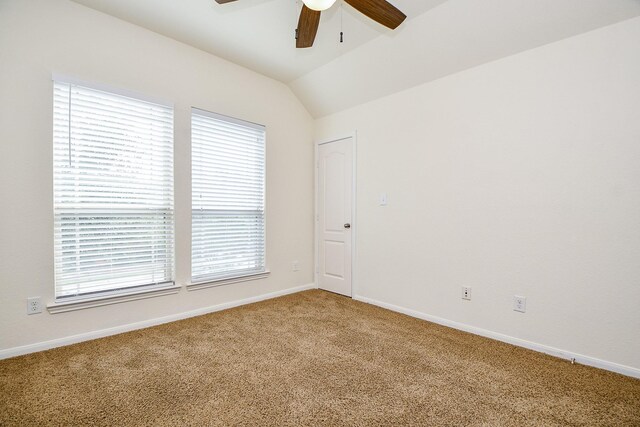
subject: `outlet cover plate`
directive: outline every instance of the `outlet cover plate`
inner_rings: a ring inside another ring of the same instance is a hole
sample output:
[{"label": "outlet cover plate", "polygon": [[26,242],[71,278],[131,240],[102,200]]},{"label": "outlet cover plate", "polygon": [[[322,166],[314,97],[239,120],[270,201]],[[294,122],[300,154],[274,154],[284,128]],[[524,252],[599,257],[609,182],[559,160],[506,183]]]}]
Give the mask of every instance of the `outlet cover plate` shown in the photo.
[{"label": "outlet cover plate", "polygon": [[462,299],[467,300],[471,300],[471,287],[465,286],[463,286],[462,289]]},{"label": "outlet cover plate", "polygon": [[27,299],[27,315],[42,313],[42,307],[41,298],[39,297],[31,297]]},{"label": "outlet cover plate", "polygon": [[526,297],[516,295],[515,297],[514,295],[513,305],[514,303],[513,310],[515,311],[524,313],[525,311],[526,313]]}]

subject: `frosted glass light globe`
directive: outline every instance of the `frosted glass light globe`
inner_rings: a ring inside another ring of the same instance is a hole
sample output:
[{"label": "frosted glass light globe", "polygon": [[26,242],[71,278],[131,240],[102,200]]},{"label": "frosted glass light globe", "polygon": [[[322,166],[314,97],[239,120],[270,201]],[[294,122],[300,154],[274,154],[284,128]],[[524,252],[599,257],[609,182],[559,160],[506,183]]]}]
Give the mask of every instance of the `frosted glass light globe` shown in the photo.
[{"label": "frosted glass light globe", "polygon": [[321,11],[325,10],[329,8],[334,4],[336,0],[303,0],[303,3],[310,9],[317,11]]}]

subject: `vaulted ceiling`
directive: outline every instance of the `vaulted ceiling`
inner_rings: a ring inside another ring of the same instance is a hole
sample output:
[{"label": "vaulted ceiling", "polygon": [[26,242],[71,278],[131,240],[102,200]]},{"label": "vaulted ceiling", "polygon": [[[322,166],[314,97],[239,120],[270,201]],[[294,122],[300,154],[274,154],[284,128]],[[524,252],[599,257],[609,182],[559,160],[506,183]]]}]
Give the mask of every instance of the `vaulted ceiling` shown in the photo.
[{"label": "vaulted ceiling", "polygon": [[[73,0],[76,2],[109,14],[211,53],[281,81],[287,83],[333,60],[339,56],[391,31],[364,16],[340,0],[330,9],[322,13],[320,25],[315,44],[311,49],[295,49],[295,31],[302,4],[302,0],[239,0],[225,4],[219,4],[214,0]],[[410,17],[415,17],[446,0],[391,0],[395,5],[400,8]],[[338,41],[341,27],[345,35],[343,44]]]},{"label": "vaulted ceiling", "polygon": [[[392,31],[368,19],[340,0],[328,11],[323,12],[315,45],[308,49],[295,49],[294,33],[301,5],[300,0],[241,0],[223,5],[210,0],[73,0],[79,3],[172,38],[231,61],[288,84],[314,117],[320,117],[484,63],[640,15],[640,0],[389,0],[409,17],[397,30]],[[344,43],[338,42],[341,29],[344,33]]]}]

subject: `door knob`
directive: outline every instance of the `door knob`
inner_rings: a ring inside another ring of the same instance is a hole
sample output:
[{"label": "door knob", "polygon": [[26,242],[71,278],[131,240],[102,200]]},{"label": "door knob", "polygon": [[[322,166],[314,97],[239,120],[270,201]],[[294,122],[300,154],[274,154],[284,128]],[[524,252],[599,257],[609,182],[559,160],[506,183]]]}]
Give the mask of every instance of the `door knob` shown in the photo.
[{"label": "door knob", "polygon": [[345,223],[344,226],[345,229],[349,229],[351,228],[351,224],[349,223]]}]

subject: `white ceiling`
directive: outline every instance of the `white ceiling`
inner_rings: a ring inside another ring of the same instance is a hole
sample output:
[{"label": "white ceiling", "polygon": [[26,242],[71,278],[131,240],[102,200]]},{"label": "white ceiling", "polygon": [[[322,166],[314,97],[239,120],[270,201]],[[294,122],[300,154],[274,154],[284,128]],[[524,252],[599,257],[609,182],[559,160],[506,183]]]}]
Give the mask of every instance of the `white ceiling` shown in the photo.
[{"label": "white ceiling", "polygon": [[[339,0],[333,8],[323,13],[315,45],[309,49],[295,49],[294,34],[301,2],[294,0],[243,0],[219,6],[214,0],[72,0],[79,3],[188,44],[288,84],[314,117],[320,117],[484,63],[640,15],[640,0],[389,0],[409,17],[397,30],[392,31],[370,20]],[[345,43],[338,43],[341,23],[345,36]]]},{"label": "white ceiling", "polygon": [[320,117],[482,64],[640,15],[640,0],[449,0],[439,6],[415,18],[395,37],[379,37],[290,83],[290,87],[314,117]]},{"label": "white ceiling", "polygon": [[[212,0],[72,0],[76,2],[193,46],[286,83],[381,35],[387,35],[392,31],[367,18],[340,0],[330,9],[322,13],[320,25],[314,46],[308,49],[296,49],[294,37],[302,2],[298,0],[243,0],[221,5]],[[391,0],[410,19],[446,0]],[[341,24],[344,32],[344,43],[338,43]]]}]

